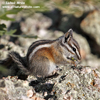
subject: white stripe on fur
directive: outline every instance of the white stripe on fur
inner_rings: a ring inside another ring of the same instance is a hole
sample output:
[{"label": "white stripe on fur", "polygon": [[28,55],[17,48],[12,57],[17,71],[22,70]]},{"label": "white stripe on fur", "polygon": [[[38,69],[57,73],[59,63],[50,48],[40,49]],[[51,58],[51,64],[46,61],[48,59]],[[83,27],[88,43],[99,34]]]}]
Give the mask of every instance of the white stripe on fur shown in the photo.
[{"label": "white stripe on fur", "polygon": [[29,57],[29,61],[31,59],[35,52],[42,48],[46,47],[50,47],[52,45],[50,44],[42,44],[44,45],[40,45],[35,48],[32,52]]}]

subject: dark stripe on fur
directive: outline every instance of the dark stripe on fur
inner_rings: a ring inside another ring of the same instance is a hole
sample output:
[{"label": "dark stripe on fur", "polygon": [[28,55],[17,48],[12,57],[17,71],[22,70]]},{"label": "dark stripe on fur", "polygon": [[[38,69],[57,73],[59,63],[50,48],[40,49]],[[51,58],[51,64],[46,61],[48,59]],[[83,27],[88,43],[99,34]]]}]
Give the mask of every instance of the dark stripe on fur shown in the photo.
[{"label": "dark stripe on fur", "polygon": [[29,48],[27,54],[27,60],[29,60],[29,57],[30,55],[36,47],[40,46],[41,45],[54,43],[53,42],[57,40],[38,40],[40,41],[33,42],[31,46]]},{"label": "dark stripe on fur", "polygon": [[[76,54],[78,59],[80,60],[80,56],[79,58],[80,52],[80,48],[76,40],[72,39],[72,42],[73,44],[77,49],[79,53],[79,56],[75,50],[75,54]],[[69,46],[73,49],[73,47],[70,42],[68,42]]]},{"label": "dark stripe on fur", "polygon": [[78,47],[77,51],[78,50],[79,55],[77,55],[78,59],[81,60],[80,56],[81,56],[80,52],[80,48],[78,42],[77,41],[73,39],[74,42],[72,43],[74,44],[77,49]]},{"label": "dark stripe on fur", "polygon": [[65,47],[70,53],[75,54],[69,50],[67,46],[66,46],[61,42],[62,47]]}]

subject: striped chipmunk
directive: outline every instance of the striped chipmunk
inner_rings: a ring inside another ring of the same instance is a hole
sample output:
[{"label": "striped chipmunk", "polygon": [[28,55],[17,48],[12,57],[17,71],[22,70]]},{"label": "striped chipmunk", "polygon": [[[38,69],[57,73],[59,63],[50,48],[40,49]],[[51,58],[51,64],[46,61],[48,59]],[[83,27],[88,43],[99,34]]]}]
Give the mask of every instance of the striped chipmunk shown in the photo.
[{"label": "striped chipmunk", "polygon": [[9,53],[7,58],[4,60],[0,60],[0,64],[3,65],[7,66],[11,64],[13,62],[15,63],[22,72],[28,75],[31,74],[37,77],[39,76],[44,77],[48,77],[46,76],[52,75],[52,74],[57,68],[57,66],[62,65],[66,66],[64,65],[70,64],[77,65],[80,61],[81,60],[80,49],[79,45],[75,39],[73,37],[73,30],[71,29],[69,29],[68,32],[67,32],[62,36],[55,40],[40,40],[32,43],[29,48],[26,56],[25,57],[21,57],[18,53],[13,51]]}]

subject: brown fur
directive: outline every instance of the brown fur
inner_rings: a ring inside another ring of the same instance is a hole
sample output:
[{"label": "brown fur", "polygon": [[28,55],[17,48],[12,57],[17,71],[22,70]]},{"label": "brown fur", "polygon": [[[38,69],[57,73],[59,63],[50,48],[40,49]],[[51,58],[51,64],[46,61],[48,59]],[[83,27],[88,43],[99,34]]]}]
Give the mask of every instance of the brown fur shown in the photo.
[{"label": "brown fur", "polygon": [[[13,62],[17,64],[20,70],[21,69],[24,72],[22,73],[29,74],[33,74],[35,76],[43,76],[41,77],[49,76],[56,68],[56,66],[69,64],[74,64],[74,66],[76,62],[68,58],[72,58],[71,57],[75,59],[76,61],[80,60],[81,56],[80,55],[80,49],[78,44],[73,38],[72,29],[71,29],[63,36],[62,36],[55,40],[40,40],[33,43],[32,44],[29,48],[27,54],[24,58],[19,55],[19,54],[15,52],[11,52],[8,56],[8,58],[6,60],[0,61],[0,64],[4,65],[8,65],[8,64]],[[74,45],[75,48],[76,46],[77,53],[75,50],[75,53],[72,46]],[[69,47],[67,46],[68,44],[69,46]]]},{"label": "brown fur", "polygon": [[44,47],[46,48],[42,48],[38,50],[35,54],[35,55],[33,55],[34,57],[36,54],[37,57],[37,61],[39,57],[43,56],[47,57],[50,61],[55,62],[53,55],[50,48]]}]

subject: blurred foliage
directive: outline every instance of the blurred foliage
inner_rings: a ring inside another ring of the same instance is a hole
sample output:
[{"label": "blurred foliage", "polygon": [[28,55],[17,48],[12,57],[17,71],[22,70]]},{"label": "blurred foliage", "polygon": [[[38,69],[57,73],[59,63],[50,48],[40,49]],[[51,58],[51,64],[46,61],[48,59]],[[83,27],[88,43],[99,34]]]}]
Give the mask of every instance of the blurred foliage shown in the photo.
[{"label": "blurred foliage", "polygon": [[9,14],[9,15],[12,14],[16,14],[22,10],[22,8],[17,8],[19,9],[15,8],[14,8],[10,10],[4,9],[6,8],[1,8],[0,13],[0,20],[7,20],[14,21],[16,19],[12,18],[6,16]]},{"label": "blurred foliage", "polygon": [[5,75],[9,73],[9,70],[4,67],[5,66],[0,65],[0,72],[4,73],[2,74]]},{"label": "blurred foliage", "polygon": [[[39,1],[38,3],[37,1],[33,3],[31,1],[33,0],[23,0],[23,5],[22,3],[21,5],[22,1],[14,0],[1,0],[0,16],[0,22],[2,20],[11,21],[15,21],[15,19],[13,18],[8,17],[8,15],[12,15],[13,14],[17,15],[19,12],[24,11],[24,14],[26,10],[26,14],[28,12],[32,14],[33,13],[39,11],[39,12],[47,10],[47,7],[45,7],[44,2]],[[14,35],[13,33],[17,32],[15,31],[17,30],[11,30],[8,32],[7,30],[6,23],[0,23],[0,35],[2,36],[3,35],[7,35],[15,37],[19,37],[30,38],[37,38],[37,36],[22,35]],[[7,9],[9,8],[4,8],[4,6],[9,6],[10,8],[10,5],[13,6],[20,6],[18,7],[23,6],[27,6],[32,7],[32,9],[28,8],[13,8],[9,10]],[[7,1],[8,3],[11,2],[16,2],[15,4],[13,5],[9,4],[6,4]],[[17,4],[18,1],[19,2],[21,3],[19,4]]]},{"label": "blurred foliage", "polygon": [[[0,13],[0,21],[3,20],[10,21],[14,21],[16,19],[8,17],[7,15],[13,14],[17,14],[18,12],[22,10],[22,8],[20,9],[14,9],[16,8],[9,10],[5,9],[7,8],[2,8],[1,6]],[[0,35],[5,35],[3,34],[8,35],[10,34],[8,33],[12,34],[17,30],[12,30],[8,32],[7,29],[6,24],[2,23],[4,24],[0,23]]]},{"label": "blurred foliage", "polygon": [[[82,9],[85,9],[85,6],[83,5],[87,5],[89,7],[90,4],[95,5],[100,5],[100,0],[20,0],[22,1],[18,0],[1,0],[0,3],[1,3],[0,14],[0,21],[2,20],[11,21],[15,21],[15,18],[8,17],[8,15],[13,15],[11,14],[17,15],[19,12],[28,13],[28,15],[33,14],[35,12],[42,12],[47,11],[54,8],[58,8],[59,9],[63,11],[61,12],[68,13],[74,13],[72,14],[76,13],[78,16],[78,14],[81,15],[82,13]],[[6,23],[0,23],[0,35],[8,35],[16,37],[16,36],[17,35],[12,34],[16,32],[16,30],[11,30],[8,32],[7,30]],[[11,9],[7,8],[3,8],[3,6],[11,6],[9,5],[14,6],[28,6],[32,7],[32,9],[30,8],[13,8]],[[24,37],[31,38],[31,36],[19,35],[21,36],[17,36],[18,37]],[[6,2],[15,2],[15,4],[6,4]],[[32,36],[32,38],[36,38],[36,36]],[[18,2],[20,3],[17,3]]]}]

